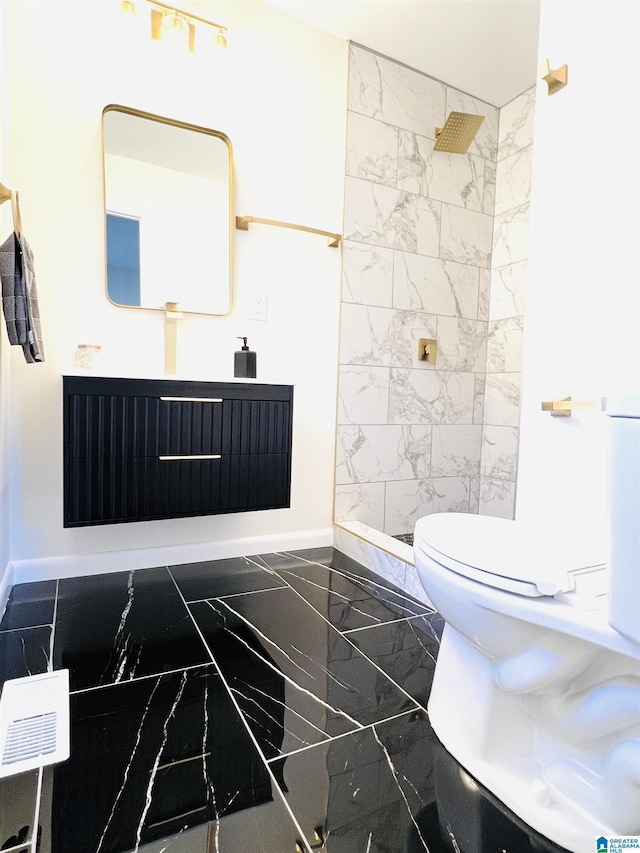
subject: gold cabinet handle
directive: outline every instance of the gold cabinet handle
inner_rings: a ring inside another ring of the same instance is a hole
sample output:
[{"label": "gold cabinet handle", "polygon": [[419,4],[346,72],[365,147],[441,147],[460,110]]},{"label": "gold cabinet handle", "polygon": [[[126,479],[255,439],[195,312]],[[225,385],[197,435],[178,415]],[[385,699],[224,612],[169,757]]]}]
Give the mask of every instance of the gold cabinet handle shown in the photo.
[{"label": "gold cabinet handle", "polygon": [[569,396],[564,398],[542,402],[541,407],[542,411],[549,411],[552,417],[570,417],[572,409],[580,409],[597,408],[604,411],[606,403],[606,397],[599,400],[581,401],[575,401]]},{"label": "gold cabinet handle", "polygon": [[222,455],[207,454],[202,455],[166,455],[158,456],[159,461],[193,460],[201,460],[220,459]]},{"label": "gold cabinet handle", "polygon": [[158,398],[162,401],[177,402],[191,402],[214,403],[219,403],[223,402],[222,398],[193,397],[169,396],[162,396]]}]

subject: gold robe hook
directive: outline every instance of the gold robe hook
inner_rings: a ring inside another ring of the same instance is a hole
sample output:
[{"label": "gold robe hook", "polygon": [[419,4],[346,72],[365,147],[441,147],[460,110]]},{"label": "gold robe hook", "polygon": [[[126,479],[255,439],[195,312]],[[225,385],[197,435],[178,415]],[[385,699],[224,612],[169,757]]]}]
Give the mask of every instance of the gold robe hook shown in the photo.
[{"label": "gold robe hook", "polygon": [[550,69],[549,59],[546,59],[543,64],[541,77],[548,83],[548,95],[554,94],[567,85],[568,71],[568,65],[566,64],[555,70]]}]

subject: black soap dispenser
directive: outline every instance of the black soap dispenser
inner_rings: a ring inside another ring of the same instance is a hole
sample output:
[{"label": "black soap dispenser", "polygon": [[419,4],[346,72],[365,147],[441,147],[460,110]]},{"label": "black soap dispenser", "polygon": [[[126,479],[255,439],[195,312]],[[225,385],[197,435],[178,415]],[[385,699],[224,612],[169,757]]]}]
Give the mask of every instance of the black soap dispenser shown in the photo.
[{"label": "black soap dispenser", "polygon": [[240,351],[236,351],[234,355],[234,377],[243,378],[255,378],[257,374],[257,358],[256,353],[250,350],[247,344],[247,336],[237,338],[243,341],[243,345]]}]

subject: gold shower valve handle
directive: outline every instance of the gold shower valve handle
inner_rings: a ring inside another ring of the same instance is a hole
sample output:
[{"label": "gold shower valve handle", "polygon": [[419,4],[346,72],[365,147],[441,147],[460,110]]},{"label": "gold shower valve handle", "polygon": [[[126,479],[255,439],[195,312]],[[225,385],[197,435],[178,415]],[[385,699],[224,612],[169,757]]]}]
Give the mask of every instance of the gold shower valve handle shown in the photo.
[{"label": "gold shower valve handle", "polygon": [[550,67],[549,61],[547,58],[543,64],[541,77],[548,83],[548,95],[552,95],[567,85],[568,79],[568,65],[566,64],[557,69],[553,70]]},{"label": "gold shower valve handle", "polygon": [[434,339],[419,339],[418,360],[425,361],[430,364],[435,364],[437,356],[437,341]]}]

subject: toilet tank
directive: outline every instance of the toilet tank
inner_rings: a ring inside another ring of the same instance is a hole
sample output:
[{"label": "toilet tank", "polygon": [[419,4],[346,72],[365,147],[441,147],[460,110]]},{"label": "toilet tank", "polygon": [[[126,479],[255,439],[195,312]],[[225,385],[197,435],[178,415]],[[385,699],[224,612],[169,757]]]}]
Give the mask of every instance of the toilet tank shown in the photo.
[{"label": "toilet tank", "polygon": [[608,453],[609,571],[609,625],[628,638],[640,644],[640,395],[630,395],[608,402],[606,412],[608,419]]}]

